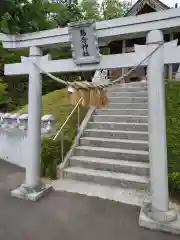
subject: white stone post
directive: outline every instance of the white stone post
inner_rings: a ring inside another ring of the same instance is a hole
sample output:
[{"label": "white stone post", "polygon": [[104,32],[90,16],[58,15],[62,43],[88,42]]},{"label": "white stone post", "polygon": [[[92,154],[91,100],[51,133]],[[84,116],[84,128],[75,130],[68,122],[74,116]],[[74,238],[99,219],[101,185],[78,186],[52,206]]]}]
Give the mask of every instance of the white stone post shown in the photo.
[{"label": "white stone post", "polygon": [[40,70],[33,62],[38,65],[41,60],[41,52],[40,48],[33,46],[35,47],[30,47],[30,57],[24,61],[28,66],[29,72],[29,80],[28,103],[28,129],[27,134],[28,142],[27,140],[28,146],[28,151],[26,156],[28,160],[26,167],[26,178],[25,183],[18,188],[12,191],[11,194],[16,197],[35,201],[41,197],[47,190],[51,188],[50,186],[43,186],[40,182],[40,157],[41,135],[41,114],[42,92],[42,80]]},{"label": "white stone post", "polygon": [[[152,208],[157,209],[161,211],[168,211],[169,202],[168,191],[168,181],[167,158],[166,133],[165,112],[165,105],[164,82],[164,50],[162,45],[153,55],[149,60],[148,65],[147,71],[148,85],[148,97],[149,103],[148,107],[149,109],[149,141],[150,163],[151,191],[152,199]],[[153,48],[158,48],[158,43],[163,41],[163,35],[161,31],[156,30],[149,33],[147,37],[147,44],[152,44],[149,48],[151,52]]]},{"label": "white stone post", "polygon": [[[40,70],[34,64],[29,61],[30,68],[29,75],[29,79],[28,102],[28,137],[29,149],[28,156],[27,156],[29,159],[28,163],[29,163],[26,170],[26,184],[29,186],[35,187],[39,185],[40,175],[40,154],[41,132],[41,113],[42,91],[42,78],[40,72]],[[40,62],[41,52],[40,48],[36,47],[30,47],[30,59],[38,64]]]},{"label": "white stone post", "polygon": [[[174,231],[174,229],[169,227],[169,223],[173,225],[173,221],[177,219],[177,215],[175,211],[169,209],[168,175],[167,156],[166,131],[165,102],[164,79],[164,47],[162,46],[149,58],[147,71],[148,87],[148,100],[149,116],[148,114],[149,122],[149,145],[150,177],[151,199],[150,203],[145,203],[141,211],[139,222],[140,226],[146,227],[152,229],[159,229],[165,231]],[[162,31],[158,30],[152,30],[147,36],[147,44],[148,54],[158,47],[159,43],[163,43],[163,35]]]}]

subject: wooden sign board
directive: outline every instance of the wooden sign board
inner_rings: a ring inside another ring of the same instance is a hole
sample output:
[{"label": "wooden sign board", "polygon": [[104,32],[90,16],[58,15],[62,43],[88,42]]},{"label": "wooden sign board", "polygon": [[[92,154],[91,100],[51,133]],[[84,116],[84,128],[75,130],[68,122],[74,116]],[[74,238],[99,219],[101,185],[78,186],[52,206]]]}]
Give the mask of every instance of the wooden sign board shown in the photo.
[{"label": "wooden sign board", "polygon": [[74,23],[70,23],[68,26],[71,44],[72,56],[74,61],[76,65],[90,64],[99,63],[100,61],[100,56],[98,43],[98,39],[96,35],[96,26],[95,21],[91,20],[79,22]]}]

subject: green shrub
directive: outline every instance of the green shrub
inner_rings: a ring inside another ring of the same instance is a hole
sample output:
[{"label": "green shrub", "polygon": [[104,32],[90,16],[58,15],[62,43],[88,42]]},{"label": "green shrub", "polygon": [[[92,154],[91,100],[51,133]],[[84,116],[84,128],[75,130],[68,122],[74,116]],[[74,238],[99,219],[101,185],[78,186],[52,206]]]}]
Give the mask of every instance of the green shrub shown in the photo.
[{"label": "green shrub", "polygon": [[169,187],[170,193],[178,195],[176,194],[180,194],[180,172],[172,172],[174,173],[169,173],[168,177],[169,179]]},{"label": "green shrub", "polygon": [[[41,146],[41,166],[40,171],[41,177],[46,177],[52,179],[56,179],[56,169],[57,165],[61,163],[62,159],[61,154],[61,142],[58,138],[58,140],[53,140],[52,138],[46,137],[42,139]],[[64,139],[64,148],[63,155],[65,156],[70,147],[72,143],[73,142],[67,139]]]},{"label": "green shrub", "polygon": [[167,135],[167,142],[168,160],[169,173],[176,172],[180,172],[180,82],[174,82],[172,81],[166,84],[166,115]]},{"label": "green shrub", "polygon": [[180,192],[180,82],[171,81],[166,83],[166,116],[167,138],[167,148],[168,160],[169,180],[169,187],[170,193],[177,196]]},{"label": "green shrub", "polygon": [[6,83],[5,85],[4,83],[1,78],[0,81],[0,111],[3,112],[7,111],[7,110],[10,105],[10,98],[8,98],[6,89],[7,87]]}]

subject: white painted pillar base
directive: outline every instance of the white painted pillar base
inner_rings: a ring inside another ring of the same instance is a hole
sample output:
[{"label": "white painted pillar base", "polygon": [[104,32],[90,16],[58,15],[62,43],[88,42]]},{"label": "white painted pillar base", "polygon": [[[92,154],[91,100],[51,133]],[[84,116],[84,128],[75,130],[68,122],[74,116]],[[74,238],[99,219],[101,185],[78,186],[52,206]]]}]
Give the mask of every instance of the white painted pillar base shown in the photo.
[{"label": "white painted pillar base", "polygon": [[180,66],[179,64],[178,70],[175,76],[175,80],[178,81],[180,81]]},{"label": "white painted pillar base", "polygon": [[152,206],[151,203],[144,203],[143,207],[141,209],[139,219],[139,226],[145,228],[156,231],[158,230],[163,232],[172,233],[170,234],[180,235],[180,215],[178,211],[174,210],[170,210],[166,212],[152,212],[151,210]]},{"label": "white painted pillar base", "polygon": [[[148,95],[149,125],[149,148],[150,172],[151,202],[145,203],[141,210],[139,221],[139,225],[151,229],[158,229],[162,231],[167,231],[176,233],[180,234],[180,225],[172,225],[179,220],[178,216],[175,210],[169,210],[169,203],[168,180],[167,155],[166,136],[165,109],[164,78],[164,49],[162,45],[149,59],[148,64],[147,74],[148,84]],[[163,35],[162,31],[158,30],[152,30],[147,36],[147,52],[149,53],[158,47],[158,43],[163,42]]]},{"label": "white painted pillar base", "polygon": [[171,64],[169,64],[168,73],[168,80],[173,80],[173,65]]},{"label": "white painted pillar base", "polygon": [[26,180],[25,184],[23,184],[18,188],[11,192],[11,195],[20,198],[32,200],[34,201],[39,199],[47,190],[51,189],[51,186],[47,186],[47,187],[40,183],[40,158],[41,136],[41,113],[42,91],[42,81],[40,71],[32,62],[31,61],[36,62],[38,64],[41,60],[41,52],[40,48],[36,47],[30,47],[30,61],[27,61],[28,66],[29,70],[29,81],[28,104],[28,145],[27,160],[28,158],[26,169]]},{"label": "white painted pillar base", "polygon": [[33,201],[37,201],[42,197],[48,193],[52,190],[52,186],[47,184],[45,185],[42,184],[35,188],[25,184],[23,184],[17,188],[16,189],[11,191],[11,196],[20,199],[28,200]]},{"label": "white painted pillar base", "polygon": [[[170,64],[168,66],[168,80],[172,80],[173,78],[173,66],[174,65]],[[171,33],[170,34],[170,41],[174,40],[173,39],[173,35],[175,34]]]}]

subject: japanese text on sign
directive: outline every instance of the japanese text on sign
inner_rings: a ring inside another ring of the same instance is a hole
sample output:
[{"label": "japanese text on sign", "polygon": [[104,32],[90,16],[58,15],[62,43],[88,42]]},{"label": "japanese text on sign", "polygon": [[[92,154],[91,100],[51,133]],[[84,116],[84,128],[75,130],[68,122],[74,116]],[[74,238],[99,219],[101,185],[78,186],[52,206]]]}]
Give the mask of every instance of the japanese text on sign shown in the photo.
[{"label": "japanese text on sign", "polygon": [[88,47],[87,40],[88,40],[86,36],[87,36],[86,32],[84,28],[81,28],[80,31],[81,40],[83,53],[83,56],[89,56]]}]

